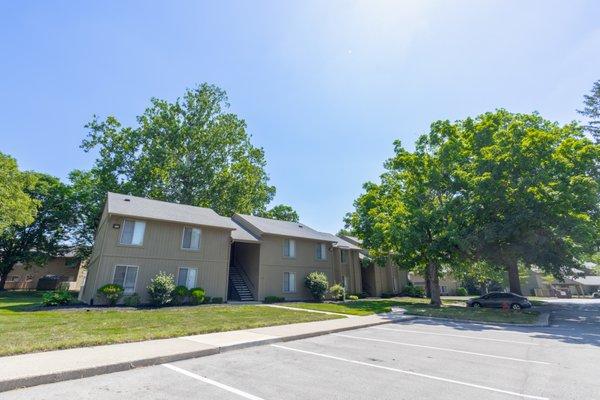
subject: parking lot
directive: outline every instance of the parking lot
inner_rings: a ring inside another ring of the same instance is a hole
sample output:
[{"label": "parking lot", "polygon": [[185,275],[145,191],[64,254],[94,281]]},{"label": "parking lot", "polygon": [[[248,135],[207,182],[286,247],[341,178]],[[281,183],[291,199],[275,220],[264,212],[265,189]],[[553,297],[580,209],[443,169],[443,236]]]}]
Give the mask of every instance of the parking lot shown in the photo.
[{"label": "parking lot", "polygon": [[228,352],[217,355],[146,368],[18,390],[1,394],[2,400],[83,398],[88,399],[183,399],[187,398],[226,399],[517,399],[600,399],[600,331],[597,326],[584,326],[586,334],[582,335],[574,328],[579,323],[543,328],[528,328],[489,326],[477,324],[417,320],[349,331],[302,340]]}]

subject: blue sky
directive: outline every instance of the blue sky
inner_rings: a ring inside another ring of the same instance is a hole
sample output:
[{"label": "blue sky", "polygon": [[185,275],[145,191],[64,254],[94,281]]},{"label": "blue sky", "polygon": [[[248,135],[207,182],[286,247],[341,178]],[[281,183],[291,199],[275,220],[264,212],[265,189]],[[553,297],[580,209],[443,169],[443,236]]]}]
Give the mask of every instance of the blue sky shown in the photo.
[{"label": "blue sky", "polygon": [[90,168],[94,157],[77,148],[86,132],[83,126],[94,115],[114,115],[124,123],[132,123],[148,104],[150,96],[174,100],[187,88],[206,81],[227,90],[233,111],[246,120],[255,145],[265,148],[271,182],[278,188],[274,203],[288,203],[298,210],[304,223],[321,230],[336,232],[365,181],[378,179],[383,161],[392,154],[392,141],[399,138],[408,146],[437,119],[456,120],[500,107],[516,112],[538,111],[546,118],[564,123],[579,118],[574,109],[581,107],[582,97],[600,77],[600,2],[596,1],[286,1],[85,1],[5,1],[0,4],[0,150],[15,157],[22,168],[43,171],[66,179],[69,170]]}]

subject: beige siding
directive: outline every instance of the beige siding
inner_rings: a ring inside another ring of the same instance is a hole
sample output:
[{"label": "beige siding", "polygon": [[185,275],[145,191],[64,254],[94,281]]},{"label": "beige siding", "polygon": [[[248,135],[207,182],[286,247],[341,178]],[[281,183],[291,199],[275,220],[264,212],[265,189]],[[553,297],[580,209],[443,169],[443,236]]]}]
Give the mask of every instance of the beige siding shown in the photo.
[{"label": "beige siding", "polygon": [[399,268],[390,262],[384,266],[380,266],[371,264],[363,269],[364,279],[363,278],[364,285],[363,290],[368,291],[371,296],[379,297],[383,293],[399,293],[406,285],[408,281],[407,272]]},{"label": "beige siding", "polygon": [[[296,254],[296,258],[287,258],[283,257],[283,237],[276,236],[264,235],[261,242],[260,263],[259,294],[259,299],[262,300],[266,296],[272,295],[284,297],[289,300],[311,299],[310,293],[305,288],[303,282],[307,274],[314,271],[322,272],[326,274],[330,283],[333,281],[333,258],[330,244],[327,244],[327,260],[316,260],[316,245],[320,242],[303,239],[295,239]],[[283,280],[284,272],[291,272],[296,274],[296,293],[287,293],[283,292]]]},{"label": "beige siding", "polygon": [[359,257],[359,251],[355,250],[346,250],[347,258],[343,264],[341,261],[341,249],[337,248],[333,250],[334,266],[334,283],[338,283],[343,284],[343,277],[346,276],[348,280],[348,286],[346,289],[347,293],[353,294],[362,292],[362,284],[361,269]]},{"label": "beige siding", "polygon": [[[130,265],[139,267],[135,291],[140,295],[143,302],[148,300],[146,288],[152,279],[158,272],[162,271],[176,275],[179,267],[197,268],[198,272],[196,285],[204,288],[208,296],[227,298],[227,283],[230,242],[230,231],[225,229],[202,227],[200,250],[196,251],[185,250],[181,249],[181,243],[184,225],[175,223],[147,220],[144,235],[143,244],[139,246],[131,246],[119,244],[124,218],[119,216],[111,216],[103,228],[104,232],[98,235],[99,242],[95,244],[101,249],[100,254],[90,265],[90,273],[83,300],[88,302],[91,297],[97,302],[100,300],[96,294],[97,289],[103,285],[112,282],[115,265]],[[119,224],[119,229],[113,228],[114,224]]]},{"label": "beige siding", "polygon": [[[16,264],[8,275],[8,279],[5,285],[5,289],[12,290],[35,290],[39,279],[47,275],[55,275],[64,277],[66,282],[71,283],[70,288],[73,290],[79,290],[79,283],[77,279],[79,275],[79,263],[76,263],[72,258],[64,257],[57,257],[49,260],[46,264],[41,266],[36,264],[27,265],[23,264]],[[13,281],[14,277],[18,277],[18,281]]]}]

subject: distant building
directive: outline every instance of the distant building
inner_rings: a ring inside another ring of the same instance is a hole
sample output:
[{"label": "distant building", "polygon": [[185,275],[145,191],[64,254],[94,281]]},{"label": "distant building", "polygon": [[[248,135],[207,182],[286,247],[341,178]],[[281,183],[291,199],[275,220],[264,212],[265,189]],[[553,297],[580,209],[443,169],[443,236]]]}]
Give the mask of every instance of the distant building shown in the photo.
[{"label": "distant building", "polygon": [[10,290],[37,290],[40,279],[43,278],[67,283],[69,290],[78,291],[82,285],[85,278],[85,268],[81,267],[79,260],[75,257],[74,253],[69,253],[62,256],[51,258],[48,262],[43,265],[17,263],[8,276],[5,285],[5,289]]}]

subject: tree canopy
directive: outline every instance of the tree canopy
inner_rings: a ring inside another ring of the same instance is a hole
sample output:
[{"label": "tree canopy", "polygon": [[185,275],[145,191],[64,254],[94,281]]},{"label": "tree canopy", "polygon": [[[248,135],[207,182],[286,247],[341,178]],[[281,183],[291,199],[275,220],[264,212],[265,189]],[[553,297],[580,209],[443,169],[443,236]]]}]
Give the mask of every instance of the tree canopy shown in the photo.
[{"label": "tree canopy", "polygon": [[464,265],[494,267],[508,271],[511,292],[520,293],[519,264],[526,266],[534,265],[560,278],[578,265],[582,255],[592,250],[597,243],[600,187],[599,172],[600,148],[584,136],[581,127],[573,123],[562,126],[544,119],[537,114],[512,114],[502,109],[458,122],[438,121],[433,123],[429,133],[420,137],[411,153],[395,142],[395,157],[388,161],[380,184],[368,183],[364,185],[365,193],[355,201],[356,211],[347,218],[347,223],[363,240],[366,247],[377,256],[393,254],[399,265],[413,269],[440,270],[439,266],[462,268],[457,271],[464,273]]},{"label": "tree canopy", "polygon": [[592,89],[588,95],[584,95],[584,108],[578,112],[588,118],[588,123],[585,125],[585,129],[593,136],[597,143],[600,142],[600,79],[593,84]]},{"label": "tree canopy", "polygon": [[35,177],[29,174],[22,172],[18,169],[17,162],[11,157],[0,152],[0,234],[9,227],[14,226],[22,226],[30,224],[33,220],[36,214],[36,201],[29,196],[26,192],[35,182]]},{"label": "tree canopy", "polygon": [[81,219],[78,237],[79,243],[84,245],[92,243],[94,230],[98,222],[107,191],[113,191],[161,200],[211,208],[223,215],[230,215],[236,212],[250,214],[262,214],[275,194],[275,187],[270,185],[265,168],[266,162],[263,149],[253,146],[244,121],[234,114],[227,112],[229,106],[226,93],[216,86],[204,84],[186,91],[183,97],[173,102],[153,98],[149,107],[138,117],[136,126],[124,126],[113,116],[101,120],[95,117],[88,125],[89,134],[82,144],[84,151],[97,150],[98,156],[92,169],[88,171],[74,171],[71,175],[75,193],[80,202]]},{"label": "tree canopy", "polygon": [[0,233],[0,289],[3,289],[7,277],[16,263],[43,265],[50,257],[60,255],[68,250],[67,243],[73,226],[75,222],[75,210],[69,187],[61,182],[56,178],[48,175],[30,172],[31,178],[36,183],[26,190],[26,194],[36,202],[36,214],[32,223],[24,226],[12,225]]},{"label": "tree canopy", "polygon": [[299,222],[299,216],[297,212],[289,205],[279,204],[268,210],[263,212],[259,212],[258,215],[259,216],[272,219],[294,222]]}]

